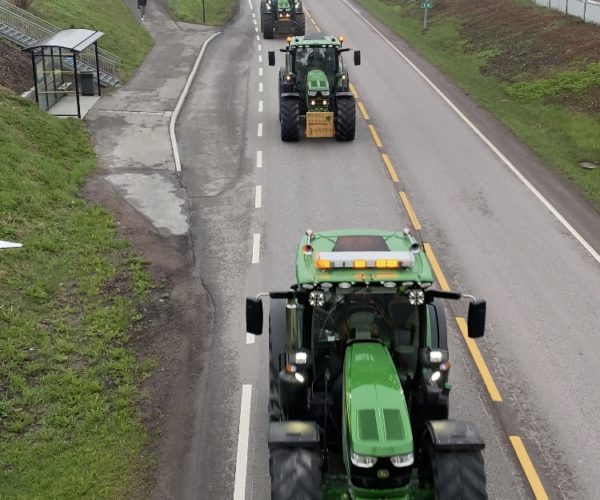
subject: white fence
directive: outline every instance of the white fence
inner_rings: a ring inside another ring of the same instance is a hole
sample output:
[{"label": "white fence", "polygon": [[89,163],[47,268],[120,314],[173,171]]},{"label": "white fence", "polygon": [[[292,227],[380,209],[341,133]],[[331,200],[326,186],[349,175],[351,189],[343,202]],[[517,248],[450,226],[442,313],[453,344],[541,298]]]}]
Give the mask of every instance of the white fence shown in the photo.
[{"label": "white fence", "polygon": [[567,14],[582,18],[584,21],[593,23],[600,24],[600,1],[592,0],[534,0],[535,4],[557,10]]}]

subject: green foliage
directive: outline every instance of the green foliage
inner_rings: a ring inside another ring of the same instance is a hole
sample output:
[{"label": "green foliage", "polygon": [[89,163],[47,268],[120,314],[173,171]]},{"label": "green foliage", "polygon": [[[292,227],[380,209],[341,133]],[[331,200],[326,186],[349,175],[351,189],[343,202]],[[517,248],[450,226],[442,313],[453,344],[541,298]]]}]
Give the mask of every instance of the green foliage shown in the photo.
[{"label": "green foliage", "polygon": [[167,4],[170,10],[176,18],[186,21],[211,25],[223,25],[230,21],[237,3],[235,0],[167,0]]},{"label": "green foliage", "polygon": [[24,248],[0,251],[0,498],[112,498],[123,495],[143,477],[145,435],[134,403],[138,400],[137,386],[148,371],[148,366],[139,364],[126,346],[136,318],[140,296],[152,286],[143,262],[131,256],[126,244],[117,238],[112,218],[100,208],[85,203],[77,195],[85,176],[96,167],[88,133],[81,121],[53,118],[15,95],[0,89],[0,156],[3,160],[0,177],[0,238],[23,242]]},{"label": "green foliage", "polygon": [[76,28],[84,28],[98,30],[105,34],[98,42],[99,46],[113,53],[121,58],[122,64],[123,78],[127,79],[140,64],[151,48],[153,43],[150,36],[127,6],[122,0],[36,0],[32,5],[30,11],[45,20],[63,29]]}]

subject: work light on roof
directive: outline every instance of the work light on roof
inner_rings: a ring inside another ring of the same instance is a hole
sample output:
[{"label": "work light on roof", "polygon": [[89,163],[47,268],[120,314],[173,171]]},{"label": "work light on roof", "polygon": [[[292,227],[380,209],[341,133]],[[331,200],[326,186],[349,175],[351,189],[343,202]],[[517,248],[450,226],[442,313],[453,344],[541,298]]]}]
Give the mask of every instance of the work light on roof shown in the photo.
[{"label": "work light on roof", "polygon": [[309,297],[309,304],[313,307],[321,307],[324,305],[325,301],[324,293],[320,290],[314,290],[310,292]]},{"label": "work light on roof", "polygon": [[408,291],[408,295],[409,303],[412,305],[421,305],[423,304],[425,300],[425,296],[423,291],[419,289],[412,289]]}]

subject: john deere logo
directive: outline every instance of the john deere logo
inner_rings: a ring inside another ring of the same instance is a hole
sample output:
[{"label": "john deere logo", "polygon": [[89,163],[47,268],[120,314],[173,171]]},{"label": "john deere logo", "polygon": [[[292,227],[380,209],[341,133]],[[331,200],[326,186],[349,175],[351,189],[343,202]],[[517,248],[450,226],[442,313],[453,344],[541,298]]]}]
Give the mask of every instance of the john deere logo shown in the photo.
[{"label": "john deere logo", "polygon": [[329,115],[328,114],[325,118],[326,122],[329,122],[327,123],[331,122],[332,117]]},{"label": "john deere logo", "polygon": [[385,479],[389,478],[389,471],[386,469],[381,469],[377,471],[377,475],[378,479]]}]

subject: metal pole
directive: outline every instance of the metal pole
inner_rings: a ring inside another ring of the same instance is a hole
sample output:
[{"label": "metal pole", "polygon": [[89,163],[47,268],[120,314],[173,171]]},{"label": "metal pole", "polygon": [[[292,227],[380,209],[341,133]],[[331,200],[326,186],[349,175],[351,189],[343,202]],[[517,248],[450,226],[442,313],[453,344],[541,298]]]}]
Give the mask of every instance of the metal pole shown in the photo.
[{"label": "metal pole", "polygon": [[101,96],[100,74],[99,65],[99,59],[97,42],[95,42],[94,45],[95,50],[96,66],[97,83],[98,91],[98,96]]},{"label": "metal pole", "polygon": [[206,24],[205,9],[205,0],[202,0],[202,10],[203,20],[203,24]]},{"label": "metal pole", "polygon": [[32,61],[33,75],[35,94],[36,99],[36,103],[39,105],[38,84],[37,86],[37,71],[36,73],[37,64],[35,58],[35,49],[32,49],[31,54]]},{"label": "metal pole", "polygon": [[48,92],[48,86],[46,74],[46,47],[42,47],[42,62],[43,74],[44,86],[45,94],[44,92],[46,110],[49,110],[51,106],[49,101]]},{"label": "metal pole", "polygon": [[428,27],[428,10],[430,9],[425,8],[424,10],[423,27],[423,31],[427,31]]},{"label": "metal pole", "polygon": [[73,58],[74,76],[75,88],[76,92],[77,114],[78,118],[81,118],[80,102],[79,89],[78,75],[77,66],[77,56],[75,52],[74,51],[72,52]]},{"label": "metal pole", "polygon": [[583,20],[586,21],[586,17],[587,3],[588,3],[587,0],[584,0],[584,5],[583,16]]}]

